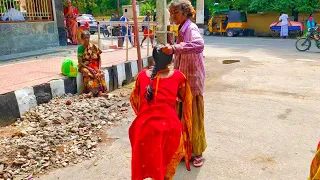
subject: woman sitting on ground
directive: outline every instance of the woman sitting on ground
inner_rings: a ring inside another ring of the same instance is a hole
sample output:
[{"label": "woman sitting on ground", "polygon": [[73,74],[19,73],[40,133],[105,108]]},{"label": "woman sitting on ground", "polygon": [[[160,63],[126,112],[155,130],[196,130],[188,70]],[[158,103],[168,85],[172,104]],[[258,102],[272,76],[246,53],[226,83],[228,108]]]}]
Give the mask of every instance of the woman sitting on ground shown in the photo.
[{"label": "woman sitting on ground", "polygon": [[[133,108],[137,116],[129,130],[129,134],[132,150],[132,179],[137,180],[142,180],[147,178],[151,178],[155,180],[172,180],[178,165],[182,158],[185,157],[186,167],[190,170],[189,160],[191,157],[192,148],[191,144],[192,114],[192,93],[185,77],[179,70],[173,70],[168,67],[172,60],[173,55],[165,55],[160,47],[155,47],[153,54],[155,65],[152,70],[145,70],[140,73],[136,81],[136,85],[132,93],[130,100]],[[179,119],[175,109],[175,104],[178,97],[183,103],[183,117],[181,122]]]},{"label": "woman sitting on ground", "polygon": [[88,31],[84,31],[81,35],[82,41],[83,39],[83,44],[78,47],[78,60],[79,72],[81,72],[83,76],[83,88],[82,92],[87,94],[87,97],[98,96],[106,96],[106,92],[107,90],[105,81],[105,77],[103,72],[101,69],[101,57],[100,55],[102,52],[97,46],[91,43],[90,42],[90,32]]}]

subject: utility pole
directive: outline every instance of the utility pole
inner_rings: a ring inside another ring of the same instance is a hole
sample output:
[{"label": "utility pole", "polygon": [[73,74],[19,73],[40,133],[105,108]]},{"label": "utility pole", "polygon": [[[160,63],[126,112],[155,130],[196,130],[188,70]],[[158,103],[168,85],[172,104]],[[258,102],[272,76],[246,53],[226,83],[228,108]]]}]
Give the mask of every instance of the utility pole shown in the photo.
[{"label": "utility pole", "polygon": [[120,16],[120,0],[117,0],[117,11],[119,18]]},{"label": "utility pole", "polygon": [[137,15],[136,4],[136,0],[132,0],[133,19],[134,21],[134,35],[135,35],[134,37],[137,44],[137,50],[138,64],[138,68],[139,72],[142,71],[143,67],[142,59],[141,56],[141,52],[139,38],[138,22]]},{"label": "utility pole", "polygon": [[196,5],[196,23],[199,29],[201,34],[205,33],[204,32],[204,0],[197,0]]},{"label": "utility pole", "polygon": [[167,43],[167,21],[166,19],[168,18],[166,14],[166,0],[157,0],[156,3],[156,12],[157,30],[156,34],[157,36],[157,41],[159,44],[163,44],[166,45]]}]

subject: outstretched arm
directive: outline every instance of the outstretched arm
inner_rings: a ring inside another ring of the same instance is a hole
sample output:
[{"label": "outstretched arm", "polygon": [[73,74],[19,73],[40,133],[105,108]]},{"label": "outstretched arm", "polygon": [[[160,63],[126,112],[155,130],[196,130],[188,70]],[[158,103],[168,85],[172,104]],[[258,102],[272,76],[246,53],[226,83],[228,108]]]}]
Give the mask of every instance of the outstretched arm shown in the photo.
[{"label": "outstretched arm", "polygon": [[191,41],[186,42],[182,42],[173,46],[175,54],[198,54],[203,52],[204,48],[204,41],[202,37],[201,36],[199,29],[195,27],[193,27],[192,29],[191,27],[191,32],[190,37],[191,35]]}]

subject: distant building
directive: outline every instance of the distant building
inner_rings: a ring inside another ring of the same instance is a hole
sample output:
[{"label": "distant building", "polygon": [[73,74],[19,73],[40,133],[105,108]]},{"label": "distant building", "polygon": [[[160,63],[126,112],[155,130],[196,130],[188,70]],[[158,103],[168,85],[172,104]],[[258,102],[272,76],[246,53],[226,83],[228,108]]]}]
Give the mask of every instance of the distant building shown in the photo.
[{"label": "distant building", "polygon": [[[133,19],[133,14],[132,5],[124,5],[126,6],[122,6],[122,9],[123,15],[130,19]],[[139,5],[136,5],[137,15],[138,18],[140,16],[140,12]]]}]

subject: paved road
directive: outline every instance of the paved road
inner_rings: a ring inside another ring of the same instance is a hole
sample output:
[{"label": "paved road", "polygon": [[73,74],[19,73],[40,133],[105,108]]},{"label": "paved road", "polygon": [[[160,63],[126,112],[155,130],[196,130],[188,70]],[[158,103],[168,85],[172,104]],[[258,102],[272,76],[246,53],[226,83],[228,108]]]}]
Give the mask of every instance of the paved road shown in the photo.
[{"label": "paved road", "polygon": [[[296,50],[295,45],[296,39],[284,39],[262,38],[251,38],[235,37],[231,38],[219,37],[215,37],[209,36],[211,37],[205,37],[205,41],[207,46],[206,50],[210,50],[209,46],[210,47],[215,48],[226,48],[234,52],[243,54],[252,58],[257,58],[251,53],[259,52],[269,53],[271,57],[276,56],[279,58],[283,58],[289,60],[319,60],[320,51],[313,43],[310,51],[304,52],[300,52]],[[215,54],[219,54],[219,52],[215,52]]]},{"label": "paved road", "polygon": [[[193,168],[191,172],[186,171],[183,164],[181,164],[176,175],[175,180],[262,180],[307,179],[309,172],[309,166],[320,136],[320,63],[317,50],[301,53],[295,50],[293,40],[282,40],[247,38],[236,38],[206,37],[205,63],[207,75],[205,93],[205,118],[208,147],[204,156],[206,160],[205,165],[200,169]],[[66,179],[70,180],[87,179],[130,180],[130,147],[127,135],[127,131],[133,116],[125,120],[121,126],[108,131],[108,136],[119,138],[110,146],[103,146],[101,151],[103,155],[99,157],[98,166],[93,166],[94,160],[88,161],[76,166],[58,170],[40,178],[46,180]],[[223,64],[223,60],[239,60],[240,62],[229,64]]]}]

